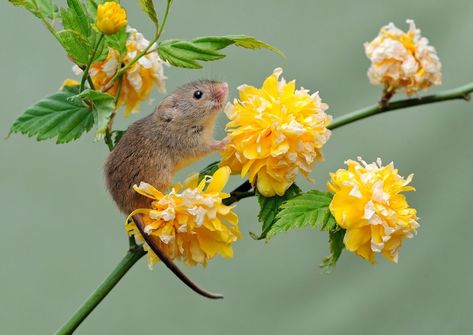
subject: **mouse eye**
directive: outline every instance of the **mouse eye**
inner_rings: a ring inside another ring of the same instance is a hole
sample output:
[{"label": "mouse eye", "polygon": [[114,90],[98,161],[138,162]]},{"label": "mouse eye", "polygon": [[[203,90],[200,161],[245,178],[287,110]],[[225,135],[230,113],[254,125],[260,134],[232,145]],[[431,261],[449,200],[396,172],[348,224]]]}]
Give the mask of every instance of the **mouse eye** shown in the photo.
[{"label": "mouse eye", "polygon": [[198,100],[202,98],[203,94],[204,93],[200,90],[196,90],[193,95],[195,99],[197,99]]}]

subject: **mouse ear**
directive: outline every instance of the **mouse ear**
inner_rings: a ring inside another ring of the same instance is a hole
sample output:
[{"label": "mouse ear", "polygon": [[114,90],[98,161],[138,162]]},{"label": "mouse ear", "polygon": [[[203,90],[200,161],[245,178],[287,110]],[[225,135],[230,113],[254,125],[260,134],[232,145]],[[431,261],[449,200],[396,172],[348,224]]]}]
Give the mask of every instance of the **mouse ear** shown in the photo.
[{"label": "mouse ear", "polygon": [[176,116],[178,112],[177,113],[177,109],[173,108],[158,108],[156,112],[156,113],[160,120],[164,121],[165,122],[171,122]]},{"label": "mouse ear", "polygon": [[178,111],[175,106],[174,101],[170,98],[172,97],[167,97],[167,98],[163,100],[157,108],[155,112],[159,119],[166,122],[170,122],[177,116],[178,112]]}]

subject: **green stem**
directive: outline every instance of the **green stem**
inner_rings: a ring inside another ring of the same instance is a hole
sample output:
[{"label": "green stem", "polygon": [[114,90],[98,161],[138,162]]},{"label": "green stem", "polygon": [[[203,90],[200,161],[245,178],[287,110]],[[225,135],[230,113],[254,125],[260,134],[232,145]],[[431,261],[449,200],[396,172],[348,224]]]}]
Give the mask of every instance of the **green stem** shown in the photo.
[{"label": "green stem", "polygon": [[33,0],[33,3],[35,7],[36,11],[36,13],[41,20],[42,20],[46,27],[61,45],[63,45],[63,43],[57,34],[55,29],[54,28],[47,19],[43,16],[39,7],[36,0]]},{"label": "green stem", "polygon": [[[108,147],[109,151],[111,151],[114,149],[114,145],[112,139],[112,132],[113,122],[117,112],[118,106],[118,102],[120,95],[122,87],[123,77],[121,77],[119,81],[117,86],[117,90],[114,98],[115,108],[111,115],[110,119],[108,123],[106,133],[104,139],[105,142]],[[130,247],[136,246],[136,244],[132,245],[130,243]]]},{"label": "green stem", "polygon": [[395,110],[421,105],[435,103],[444,101],[460,99],[461,100],[470,100],[470,93],[473,92],[473,82],[454,89],[448,90],[440,93],[417,98],[413,98],[395,101],[387,103],[383,106],[379,104],[369,106],[347,114],[334,119],[328,128],[332,130],[359,120],[375,115]]},{"label": "green stem", "polygon": [[101,34],[94,49],[92,54],[84,71],[81,82],[80,88],[80,92],[82,92],[84,89],[85,83],[89,76],[89,73],[90,67],[94,60],[98,49],[104,37],[104,34]]},{"label": "green stem", "polygon": [[95,308],[115,286],[134,264],[147,253],[140,247],[138,248],[129,250],[121,261],[116,267],[108,276],[86,300],[72,316],[55,334],[59,335],[72,334],[75,330],[82,322]]}]

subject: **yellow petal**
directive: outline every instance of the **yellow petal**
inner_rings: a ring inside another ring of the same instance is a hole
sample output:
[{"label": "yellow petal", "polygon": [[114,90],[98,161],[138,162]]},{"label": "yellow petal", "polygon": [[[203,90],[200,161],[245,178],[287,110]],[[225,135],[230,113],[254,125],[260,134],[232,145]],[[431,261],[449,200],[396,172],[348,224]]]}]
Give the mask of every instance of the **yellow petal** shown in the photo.
[{"label": "yellow petal", "polygon": [[231,173],[231,169],[227,166],[223,166],[216,171],[212,177],[212,179],[208,186],[206,192],[212,193],[214,192],[218,192],[222,191],[226,184],[228,180]]}]

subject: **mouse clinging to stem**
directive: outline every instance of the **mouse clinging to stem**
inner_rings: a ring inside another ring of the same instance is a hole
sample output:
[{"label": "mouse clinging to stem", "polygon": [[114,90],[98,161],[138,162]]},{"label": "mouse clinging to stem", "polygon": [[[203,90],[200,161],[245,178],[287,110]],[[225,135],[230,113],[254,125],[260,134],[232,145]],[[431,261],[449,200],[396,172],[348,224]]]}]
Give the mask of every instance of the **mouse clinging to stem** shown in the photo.
[{"label": "mouse clinging to stem", "polygon": [[226,140],[216,141],[213,137],[213,129],[219,112],[223,109],[228,97],[228,83],[206,80],[199,80],[181,86],[163,100],[153,113],[135,122],[131,125],[108,157],[105,164],[105,174],[107,187],[117,205],[122,212],[127,215],[135,209],[149,207],[151,200],[135,192],[132,186],[143,181],[152,185],[164,193],[169,186],[177,170],[193,162],[214,151],[224,149]]}]

